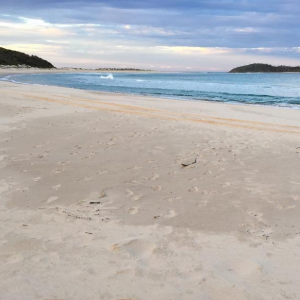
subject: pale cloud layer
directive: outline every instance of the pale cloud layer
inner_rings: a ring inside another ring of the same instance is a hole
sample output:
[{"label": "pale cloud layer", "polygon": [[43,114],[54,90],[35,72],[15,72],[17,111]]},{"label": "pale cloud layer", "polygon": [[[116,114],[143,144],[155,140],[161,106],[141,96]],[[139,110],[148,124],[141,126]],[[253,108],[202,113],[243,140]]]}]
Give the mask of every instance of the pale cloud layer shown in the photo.
[{"label": "pale cloud layer", "polygon": [[4,2],[0,1],[1,10],[0,17],[0,40],[1,46],[41,56],[51,61],[57,66],[95,67],[132,67],[163,70],[191,70],[218,71],[227,70],[238,65],[259,62],[278,64],[300,65],[300,34],[298,16],[300,10],[296,0],[276,1],[238,0],[204,0],[184,1],[176,0],[139,2],[123,0],[100,1],[94,0],[88,2],[68,0],[53,1],[39,0],[12,0]]}]

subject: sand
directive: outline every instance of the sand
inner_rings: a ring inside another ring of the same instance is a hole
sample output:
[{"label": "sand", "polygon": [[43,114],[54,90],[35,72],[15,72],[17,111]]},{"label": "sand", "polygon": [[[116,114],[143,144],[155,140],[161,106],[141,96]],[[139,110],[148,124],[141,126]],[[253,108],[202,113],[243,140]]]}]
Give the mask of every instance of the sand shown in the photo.
[{"label": "sand", "polygon": [[154,300],[221,300],[300,299],[300,110],[223,104],[194,101],[189,102],[154,98],[89,92],[65,88],[21,85],[0,81],[0,299],[31,300],[55,299],[78,300]]}]

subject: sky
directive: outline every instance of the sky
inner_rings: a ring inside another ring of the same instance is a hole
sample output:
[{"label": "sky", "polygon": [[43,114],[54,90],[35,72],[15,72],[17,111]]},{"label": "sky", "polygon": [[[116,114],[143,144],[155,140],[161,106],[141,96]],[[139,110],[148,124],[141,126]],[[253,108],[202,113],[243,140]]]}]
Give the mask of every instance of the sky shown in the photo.
[{"label": "sky", "polygon": [[227,71],[235,67],[252,63],[269,63],[275,65],[300,65],[300,0],[146,0],[142,1],[130,0],[0,0],[0,46],[11,49],[37,55],[50,61],[57,67],[74,67],[89,68],[112,67],[127,67],[149,69],[164,71]]}]

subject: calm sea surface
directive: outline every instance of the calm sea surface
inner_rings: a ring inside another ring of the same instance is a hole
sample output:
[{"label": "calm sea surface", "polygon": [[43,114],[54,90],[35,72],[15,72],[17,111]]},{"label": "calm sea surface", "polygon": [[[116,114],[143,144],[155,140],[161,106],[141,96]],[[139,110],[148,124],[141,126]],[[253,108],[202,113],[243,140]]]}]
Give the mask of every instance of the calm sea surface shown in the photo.
[{"label": "calm sea surface", "polygon": [[21,83],[60,86],[87,90],[113,92],[154,96],[173,99],[192,100],[202,100],[222,102],[254,104],[259,105],[267,105],[300,108],[300,73],[241,74],[219,73],[118,73],[111,74],[106,73],[77,73],[73,74],[55,74],[15,75],[7,76],[3,79]]}]

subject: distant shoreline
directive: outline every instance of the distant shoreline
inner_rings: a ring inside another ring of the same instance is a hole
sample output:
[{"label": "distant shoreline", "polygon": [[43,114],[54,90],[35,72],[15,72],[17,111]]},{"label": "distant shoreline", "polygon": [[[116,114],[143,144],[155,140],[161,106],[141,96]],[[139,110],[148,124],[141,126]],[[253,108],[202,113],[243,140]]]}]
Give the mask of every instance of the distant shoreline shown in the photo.
[{"label": "distant shoreline", "polygon": [[89,69],[67,68],[55,68],[51,69],[35,68],[6,68],[0,67],[0,74],[27,74],[48,73],[101,73],[105,72],[110,73],[161,73],[160,71],[146,70],[136,70],[132,69],[132,70],[128,69],[124,70],[118,69]]}]

